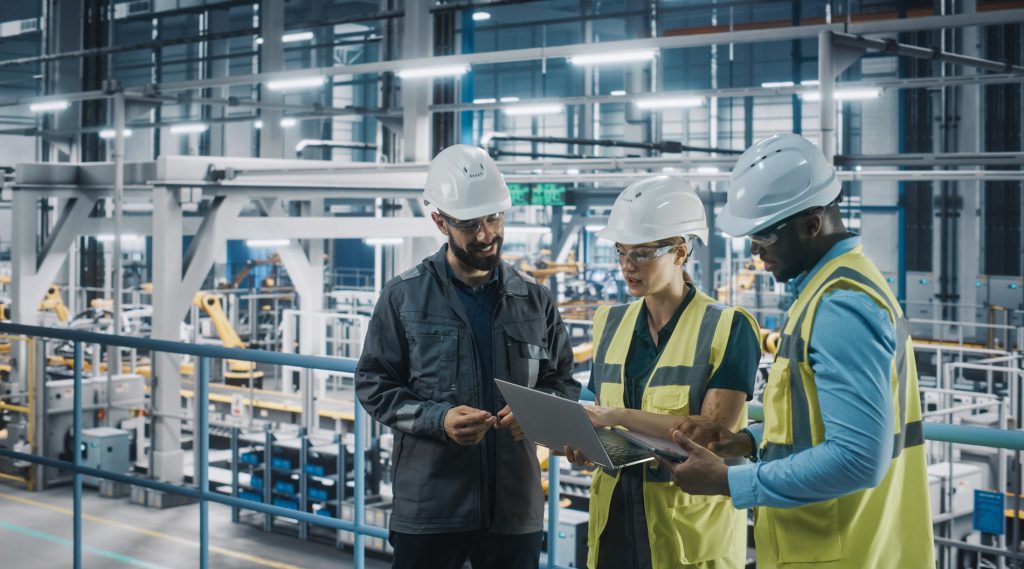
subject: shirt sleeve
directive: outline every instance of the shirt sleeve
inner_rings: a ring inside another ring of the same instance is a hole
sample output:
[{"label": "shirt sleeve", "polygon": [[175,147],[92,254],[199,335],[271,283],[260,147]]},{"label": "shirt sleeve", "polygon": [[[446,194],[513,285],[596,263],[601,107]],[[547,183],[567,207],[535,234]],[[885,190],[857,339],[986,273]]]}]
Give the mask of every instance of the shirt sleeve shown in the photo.
[{"label": "shirt sleeve", "polygon": [[856,491],[875,486],[883,479],[892,458],[894,426],[890,369],[896,346],[894,326],[887,312],[863,292],[838,290],[827,294],[819,305],[809,348],[810,364],[815,373],[815,380],[826,436],[824,443],[782,459],[730,467],[728,480],[734,506],[738,508],[761,506],[788,508],[836,498]]},{"label": "shirt sleeve", "polygon": [[755,382],[761,352],[758,340],[753,329],[741,314],[736,314],[731,325],[730,334],[722,362],[709,381],[708,389],[729,389],[746,393],[748,402],[753,398]]}]

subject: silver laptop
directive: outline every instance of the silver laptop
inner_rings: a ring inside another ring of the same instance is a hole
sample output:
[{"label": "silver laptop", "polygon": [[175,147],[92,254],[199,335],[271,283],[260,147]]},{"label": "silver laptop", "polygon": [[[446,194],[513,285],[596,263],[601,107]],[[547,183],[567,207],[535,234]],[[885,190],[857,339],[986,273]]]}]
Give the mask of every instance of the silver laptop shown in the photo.
[{"label": "silver laptop", "polygon": [[[561,451],[567,446],[580,451],[590,460],[606,468],[615,469],[655,459],[656,439],[617,429],[595,428],[581,403],[505,381],[496,379],[496,384],[515,415],[528,440],[553,450]],[[685,455],[679,455],[675,460],[685,460]]]}]

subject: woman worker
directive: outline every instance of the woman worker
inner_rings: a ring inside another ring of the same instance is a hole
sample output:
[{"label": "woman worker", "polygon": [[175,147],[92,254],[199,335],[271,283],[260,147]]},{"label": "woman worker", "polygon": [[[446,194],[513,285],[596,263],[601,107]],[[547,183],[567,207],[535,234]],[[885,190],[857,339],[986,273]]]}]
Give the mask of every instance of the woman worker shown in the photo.
[{"label": "woman worker", "polygon": [[[746,424],[746,402],[751,398],[760,353],[756,321],[743,309],[722,305],[699,290],[683,269],[695,239],[707,243],[708,227],[702,199],[684,182],[661,176],[631,184],[616,199],[606,227],[596,234],[613,242],[629,293],[638,299],[629,304],[600,308],[594,316],[593,343],[595,347],[591,383],[598,405],[590,413],[595,427],[621,426],[630,430],[667,439],[672,428],[679,428],[700,444],[709,444],[708,436],[719,424],[735,431]],[[654,460],[613,471],[597,468],[591,487],[588,567],[592,569],[697,567],[708,569],[745,567],[746,558],[746,510],[734,510],[728,498],[687,495],[674,486],[667,470]],[[587,458],[567,447],[566,456],[577,465],[587,464]]]}]

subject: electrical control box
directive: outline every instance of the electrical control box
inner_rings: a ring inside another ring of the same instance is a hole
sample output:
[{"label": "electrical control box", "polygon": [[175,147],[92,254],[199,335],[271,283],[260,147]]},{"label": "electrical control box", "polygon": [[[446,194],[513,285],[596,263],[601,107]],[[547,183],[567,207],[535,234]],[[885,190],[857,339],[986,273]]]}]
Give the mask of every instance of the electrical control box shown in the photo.
[{"label": "electrical control box", "polygon": [[[83,429],[81,436],[81,465],[88,467],[126,475],[130,469],[130,435],[128,431],[106,427],[99,427],[90,429]],[[100,478],[88,476],[83,476],[83,484],[96,487],[100,485]]]}]

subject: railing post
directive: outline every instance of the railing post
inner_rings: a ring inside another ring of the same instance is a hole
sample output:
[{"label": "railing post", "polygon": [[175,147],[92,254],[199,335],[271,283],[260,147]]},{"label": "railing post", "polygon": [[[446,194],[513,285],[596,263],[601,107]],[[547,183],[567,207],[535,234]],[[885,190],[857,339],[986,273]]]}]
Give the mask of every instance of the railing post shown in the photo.
[{"label": "railing post", "polygon": [[[231,453],[232,458],[231,465],[232,497],[237,499],[239,496],[239,462],[240,458],[239,437],[239,428],[236,426],[231,429]],[[240,519],[240,509],[236,506],[232,506],[232,511],[231,515],[233,523],[239,523]]]},{"label": "railing post", "polygon": [[208,527],[208,503],[205,497],[209,490],[208,472],[209,468],[208,443],[208,384],[210,375],[209,358],[200,356],[197,390],[194,408],[196,413],[196,433],[198,453],[198,462],[195,469],[199,488],[200,536],[200,569],[207,569],[209,560]]},{"label": "railing post", "polygon": [[560,457],[550,453],[548,459],[548,534],[547,567],[552,569],[558,566],[557,545],[558,534],[559,500],[560,495],[559,486],[559,479]]},{"label": "railing post", "polygon": [[73,540],[74,556],[73,564],[75,569],[81,569],[82,554],[82,476],[78,470],[81,465],[82,425],[82,346],[80,341],[74,341],[74,360],[73,375],[74,379],[73,402],[73,450],[72,454],[74,467],[73,480],[74,536]]},{"label": "railing post", "polygon": [[357,399],[354,403],[354,435],[355,439],[354,456],[354,550],[354,569],[365,569],[365,546],[363,533],[365,514],[365,466],[364,431],[365,413]]}]

